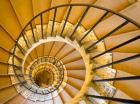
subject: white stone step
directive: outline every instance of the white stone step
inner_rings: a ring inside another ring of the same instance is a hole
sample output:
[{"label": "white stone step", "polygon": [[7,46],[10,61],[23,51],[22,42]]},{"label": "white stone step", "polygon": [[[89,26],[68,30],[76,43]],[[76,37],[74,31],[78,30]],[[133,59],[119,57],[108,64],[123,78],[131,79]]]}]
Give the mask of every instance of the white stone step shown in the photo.
[{"label": "white stone step", "polygon": [[53,98],[54,102],[54,104],[63,104],[61,97],[59,95]]},{"label": "white stone step", "polygon": [[53,100],[51,99],[49,100],[44,101],[44,104],[53,104]]},{"label": "white stone step", "polygon": [[[86,49],[91,45],[97,41],[89,41],[82,44],[82,46]],[[96,49],[97,47],[96,46],[92,49]]]},{"label": "white stone step", "polygon": [[[97,102],[99,104],[106,104],[105,100],[93,98],[94,97],[89,97],[90,101],[93,102]],[[91,87],[89,87],[87,94],[91,95],[95,95],[99,96],[101,95],[97,92]]]},{"label": "white stone step", "polygon": [[[95,58],[96,59],[92,59],[97,62],[95,63],[103,64],[107,64],[112,62],[112,54],[111,53],[107,53],[105,54],[100,56]],[[89,53],[91,58],[95,56],[100,54],[101,53],[103,52],[101,51],[94,51],[96,52]]]}]

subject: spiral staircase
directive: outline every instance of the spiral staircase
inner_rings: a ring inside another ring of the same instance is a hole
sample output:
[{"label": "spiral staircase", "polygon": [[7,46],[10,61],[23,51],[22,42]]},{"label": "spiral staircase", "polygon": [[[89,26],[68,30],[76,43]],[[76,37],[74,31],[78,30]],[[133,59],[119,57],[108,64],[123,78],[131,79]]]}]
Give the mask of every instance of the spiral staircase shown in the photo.
[{"label": "spiral staircase", "polygon": [[0,0],[0,104],[120,104],[124,103],[131,104],[140,104],[140,39],[140,2],[137,0]]}]

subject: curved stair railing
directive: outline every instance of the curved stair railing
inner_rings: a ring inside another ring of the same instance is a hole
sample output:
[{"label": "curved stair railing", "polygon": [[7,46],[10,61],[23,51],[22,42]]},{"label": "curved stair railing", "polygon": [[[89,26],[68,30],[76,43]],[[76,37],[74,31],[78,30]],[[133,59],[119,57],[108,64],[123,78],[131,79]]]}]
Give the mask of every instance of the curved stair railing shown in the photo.
[{"label": "curved stair railing", "polygon": [[[105,12],[91,28],[85,32],[85,33],[81,39],[77,41],[79,44],[88,36],[91,31],[93,31],[96,26],[110,13],[111,13],[118,16],[119,17],[124,19],[125,20],[122,24],[118,26],[107,34],[99,39],[99,40],[95,42],[89,46],[85,49],[87,53],[99,43],[105,39],[106,38],[110,36],[115,32],[121,28],[125,26],[129,23],[131,23],[140,29],[140,24],[137,23],[133,20],[119,13],[117,13],[109,9],[94,5],[84,4],[63,4],[65,5],[61,5],[54,7],[50,8],[40,13],[31,19],[23,29],[19,36],[15,42],[16,43],[12,51],[13,52],[7,52],[10,53],[12,56],[12,63],[13,64],[0,62],[1,64],[5,64],[13,67],[14,71],[15,71],[15,75],[14,74],[4,75],[0,75],[2,76],[17,76],[20,82],[12,85],[11,86],[15,86],[15,85],[19,84],[30,90],[32,89],[30,88],[28,88],[23,84],[27,83],[27,79],[25,82],[25,80],[21,81],[21,79],[18,77],[23,77],[23,75],[21,72],[20,74],[16,73],[16,70],[22,70],[22,66],[18,66],[15,62],[15,60],[18,60],[21,64],[23,61],[23,59],[16,55],[16,49],[19,49],[23,56],[25,56],[27,51],[26,51],[20,43],[20,39],[22,38],[28,48],[30,48],[32,45],[29,38],[25,33],[27,30],[31,30],[31,37],[33,37],[33,42],[35,43],[41,39],[45,39],[49,37],[54,37],[58,34],[54,34],[55,23],[56,23],[55,21],[57,13],[57,9],[64,7],[69,7],[67,12],[65,20],[61,31],[59,36],[65,38],[63,35],[66,25],[68,22],[69,15],[71,14],[71,11],[73,7],[77,7],[79,6],[86,7],[85,11],[84,12],[73,30],[70,34],[69,37],[72,41],[73,40],[75,39],[74,35],[78,28],[81,24],[82,21],[86,15],[86,14],[90,8],[94,8],[99,9],[105,11]],[[88,98],[96,98],[105,100],[114,101],[125,103],[140,103],[140,101],[134,100],[125,99],[102,96],[98,96],[93,94],[92,95],[86,94],[84,95]],[[54,11],[51,29],[49,36],[48,33],[44,32],[44,27],[43,16],[50,11]],[[93,60],[111,51],[121,47],[137,40],[140,39],[140,35],[137,36],[129,40],[101,53],[91,58],[91,60]],[[113,78],[107,79],[103,79],[97,80],[99,79],[93,79],[92,81],[93,83],[113,81],[133,80],[140,80],[140,76],[131,76],[129,77]],[[135,59],[140,57],[140,54],[136,54],[136,55],[121,59],[117,61],[112,62],[101,66],[96,67],[92,69],[93,71],[100,70],[102,68],[116,64],[130,60]],[[34,30],[34,26],[35,26],[34,22],[36,19],[40,19],[41,31],[41,38],[39,39],[38,40]],[[13,98],[19,94],[15,94],[17,95],[12,96],[9,100]],[[6,88],[11,87],[9,86],[5,86],[4,88]],[[6,51],[5,49],[2,50]]]}]

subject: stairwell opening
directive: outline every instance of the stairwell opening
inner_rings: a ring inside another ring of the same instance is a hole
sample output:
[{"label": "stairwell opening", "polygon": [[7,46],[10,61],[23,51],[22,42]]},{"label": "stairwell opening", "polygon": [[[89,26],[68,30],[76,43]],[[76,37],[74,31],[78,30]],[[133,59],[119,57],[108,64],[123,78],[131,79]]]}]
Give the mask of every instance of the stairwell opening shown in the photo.
[{"label": "stairwell opening", "polygon": [[38,71],[33,75],[32,75],[34,82],[40,87],[45,88],[49,86],[50,83],[51,85],[53,78],[52,73],[44,69]]}]

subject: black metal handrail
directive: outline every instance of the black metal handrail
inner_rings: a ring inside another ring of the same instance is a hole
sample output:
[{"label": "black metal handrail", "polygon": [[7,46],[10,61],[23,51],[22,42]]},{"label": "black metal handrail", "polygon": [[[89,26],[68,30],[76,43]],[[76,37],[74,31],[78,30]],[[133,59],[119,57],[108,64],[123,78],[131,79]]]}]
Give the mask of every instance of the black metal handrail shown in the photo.
[{"label": "black metal handrail", "polygon": [[[91,4],[93,5],[89,4],[63,4],[65,5],[61,5],[50,8],[40,13],[32,18],[25,26],[22,30],[18,38],[16,39],[19,40],[20,36],[21,38],[22,33],[24,33],[25,29],[31,24],[33,20],[41,15],[43,15],[45,13],[57,8],[65,7],[70,6],[70,8],[74,6],[86,6],[95,8],[100,9],[106,11],[107,11],[107,15],[109,12],[114,14],[126,20],[135,25],[139,28],[140,28],[140,24],[136,22],[132,19],[120,13],[113,11],[110,9],[105,8],[100,6],[95,5]],[[18,42],[18,41],[16,41],[16,45]],[[70,11],[67,13],[70,14]],[[98,24],[100,21],[102,20],[98,21]],[[53,27],[51,28],[54,28],[54,24]],[[55,20],[54,18],[53,20]],[[68,17],[67,18],[68,20]]]},{"label": "black metal handrail", "polygon": [[94,59],[105,54],[106,53],[110,52],[116,49],[126,45],[136,40],[140,39],[140,36],[137,36],[133,38],[126,41],[125,42],[113,47],[113,48],[110,49],[105,51],[106,52],[103,52],[91,58],[92,59]]},{"label": "black metal handrail", "polygon": [[131,76],[129,77],[125,77],[113,78],[105,79],[101,79],[93,80],[93,82],[101,82],[114,81],[118,81],[131,80],[140,80],[140,76]]},{"label": "black metal handrail", "polygon": [[[69,16],[73,7],[80,6],[87,7],[85,11],[78,22],[70,36],[70,38],[73,38],[74,33],[78,30],[77,29],[81,24],[81,23],[89,9],[90,8],[96,8],[105,11],[105,12],[93,26],[88,30],[87,31],[84,35],[80,40],[79,43],[81,43],[84,38],[86,38],[91,31],[109,14],[107,13],[111,13],[120,17],[121,19],[122,17],[125,21],[117,27],[107,34],[99,39],[99,40],[88,47],[87,50],[88,52],[91,49],[100,42],[111,35],[115,32],[129,23],[131,23],[137,27],[140,28],[140,24],[136,22],[132,19],[131,19],[126,16],[119,13],[118,13],[106,8],[94,5],[88,4],[63,4],[65,5],[61,5],[54,7],[50,8],[40,13],[31,19],[23,29],[20,34],[16,41],[14,42],[16,43],[14,48],[13,51],[13,57],[15,57],[16,48],[20,48],[19,49],[23,55],[25,55],[25,51],[18,42],[19,42],[20,37],[23,37],[26,44],[27,46],[27,41],[24,36],[25,35],[24,31],[25,32],[27,27],[30,26],[31,31],[32,29],[32,33],[33,37],[35,43],[36,42],[35,35],[32,24],[35,19],[39,17],[40,17],[41,22],[41,26],[42,38],[44,38],[43,27],[43,14],[52,10],[54,10],[53,20],[52,21],[51,36],[53,36],[53,33],[55,24],[55,20],[57,13],[57,9],[63,7],[69,7],[69,9],[67,13],[66,18],[63,25],[62,30],[60,34],[61,37],[63,33],[65,28],[68,21]],[[115,64],[116,64],[127,61],[138,58],[140,57],[140,54],[139,54],[119,60],[111,63],[94,68],[93,71],[99,69]],[[140,38],[140,36],[138,36],[131,39],[112,48],[102,53],[97,55],[90,59],[94,59],[100,56],[105,54],[106,53],[118,48],[136,40]],[[89,97],[93,97],[101,99],[117,101],[124,102],[129,102],[127,101],[134,102],[139,102],[139,101],[123,99],[113,98],[91,95],[86,96]],[[134,79],[138,79],[140,78],[136,76],[136,78],[128,77],[130,78],[121,78],[107,79],[109,80],[102,79],[102,81],[105,80],[105,81],[112,80],[123,80]],[[13,58],[12,60],[13,64],[13,68],[17,67],[16,66],[14,62],[15,59]],[[16,75],[16,71],[14,69],[15,73]],[[98,82],[97,79],[96,82]]]},{"label": "black metal handrail", "polygon": [[104,36],[102,37],[96,42],[90,45],[87,49],[88,50],[93,47],[100,42],[111,35],[118,30],[124,26],[129,23],[127,20],[125,22],[118,26],[110,32]]},{"label": "black metal handrail", "polygon": [[94,98],[106,100],[118,102],[130,104],[139,104],[140,102],[140,101],[136,100],[132,100],[119,98],[115,98],[102,96],[92,95],[85,95],[88,97],[93,97]]},{"label": "black metal handrail", "polygon": [[126,58],[115,61],[114,62],[103,65],[97,67],[93,69],[94,71],[108,66],[120,63],[125,62],[130,60],[135,59],[140,57],[140,54],[137,54]]}]

